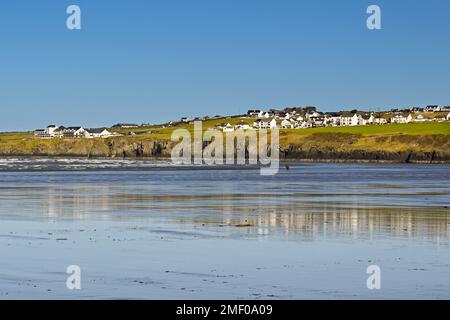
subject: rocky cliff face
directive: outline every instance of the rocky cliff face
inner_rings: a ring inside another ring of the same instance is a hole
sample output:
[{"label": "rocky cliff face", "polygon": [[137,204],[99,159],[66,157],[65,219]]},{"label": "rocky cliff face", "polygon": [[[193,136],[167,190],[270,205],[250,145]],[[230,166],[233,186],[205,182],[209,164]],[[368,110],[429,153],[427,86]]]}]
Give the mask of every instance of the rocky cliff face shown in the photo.
[{"label": "rocky cliff face", "polygon": [[446,135],[381,135],[367,136],[351,134],[318,134],[299,138],[293,142],[289,142],[281,143],[280,152],[281,159],[298,159],[316,161],[370,161],[415,162],[450,162],[450,136]]},{"label": "rocky cliff face", "polygon": [[60,139],[43,140],[28,139],[18,142],[5,144],[5,143],[0,144],[0,156],[56,156],[79,157],[103,157],[107,158],[128,157],[132,158],[147,157],[170,157],[170,152],[174,143],[166,140],[150,139],[139,139],[124,137],[104,139]]},{"label": "rocky cliff face", "polygon": [[419,162],[434,163],[450,163],[450,153],[438,152],[434,151],[430,152],[400,151],[399,152],[377,151],[354,150],[352,151],[336,151],[332,150],[326,151],[314,149],[304,150],[294,148],[290,148],[287,150],[283,150],[280,154],[281,159],[290,160],[323,161],[337,162],[356,161],[379,162],[388,162],[411,163]]},{"label": "rocky cliff face", "polygon": [[[298,136],[281,136],[280,141],[280,158],[288,160],[327,161],[382,161],[405,162],[445,162],[450,163],[450,136],[443,135],[427,136],[402,135],[396,136],[369,136],[351,135],[322,134],[318,135]],[[164,139],[157,139],[150,136],[142,137],[122,137],[103,139],[53,139],[49,140],[25,139],[12,142],[0,142],[0,156],[49,156],[105,158],[170,158],[175,142]]]},{"label": "rocky cliff face", "polygon": [[[173,142],[164,140],[139,140],[131,142],[125,139],[119,139],[112,139],[106,142],[108,149],[108,154],[107,156],[112,158],[119,157],[134,157],[138,158],[143,157],[166,158],[170,157],[172,148],[174,144]],[[100,156],[105,156],[104,154]]]}]

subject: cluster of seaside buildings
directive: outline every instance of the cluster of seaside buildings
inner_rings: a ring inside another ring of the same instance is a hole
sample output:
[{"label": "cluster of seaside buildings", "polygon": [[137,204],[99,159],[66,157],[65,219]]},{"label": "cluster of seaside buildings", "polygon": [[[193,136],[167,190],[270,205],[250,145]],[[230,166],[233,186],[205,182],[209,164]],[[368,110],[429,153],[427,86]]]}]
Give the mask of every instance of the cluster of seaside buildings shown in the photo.
[{"label": "cluster of seaside buildings", "polygon": [[[413,108],[409,110],[382,112],[361,112],[357,111],[351,112],[332,112],[326,113],[318,112],[314,107],[300,108],[287,108],[283,111],[273,110],[268,111],[254,110],[248,110],[246,118],[254,120],[252,124],[242,120],[241,122],[234,126],[228,123],[216,127],[226,132],[231,132],[237,130],[260,129],[301,129],[319,127],[357,126],[374,125],[381,125],[397,123],[428,122],[437,122],[450,121],[450,107],[429,106],[425,108]],[[427,116],[426,113],[432,113],[439,114],[439,116]],[[447,116],[444,112],[448,112]]]},{"label": "cluster of seaside buildings", "polygon": [[34,135],[37,138],[105,138],[117,136],[122,135],[118,133],[112,133],[105,129],[85,129],[79,126],[77,127],[69,127],[50,125],[45,129],[39,129],[35,130]]},{"label": "cluster of seaside buildings", "polygon": [[[232,132],[236,130],[281,129],[302,129],[320,127],[358,126],[373,125],[381,125],[397,123],[428,122],[439,122],[450,121],[450,106],[445,107],[437,106],[428,106],[425,108],[413,108],[401,110],[394,109],[386,112],[363,112],[355,110],[351,111],[335,112],[327,112],[325,113],[317,111],[315,107],[288,107],[281,111],[273,109],[268,111],[256,110],[248,110],[247,115],[232,116],[232,118],[243,118],[238,124],[232,125],[229,123],[224,123],[216,126],[216,128],[225,132]],[[98,129],[86,129],[82,127],[69,127],[50,125],[45,129],[36,129],[34,135],[37,138],[107,138],[111,137],[122,136],[122,134],[115,132],[111,132],[104,128]],[[197,118],[191,120],[184,117],[177,123],[191,123],[195,121],[226,118],[221,116]],[[132,129],[147,126],[144,124],[140,125],[134,124],[117,124],[112,127],[118,129]],[[172,121],[162,127],[170,127],[177,124]],[[130,131],[129,135],[135,135],[136,133]]]}]

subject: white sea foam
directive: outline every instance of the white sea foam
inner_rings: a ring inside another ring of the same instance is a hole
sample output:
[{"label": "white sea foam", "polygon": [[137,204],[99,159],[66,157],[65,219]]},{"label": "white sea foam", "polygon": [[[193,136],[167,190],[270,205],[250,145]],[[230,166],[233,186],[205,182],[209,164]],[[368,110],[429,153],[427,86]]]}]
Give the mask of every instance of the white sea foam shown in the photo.
[{"label": "white sea foam", "polygon": [[51,171],[98,170],[128,170],[160,168],[189,167],[196,167],[199,165],[191,165],[175,164],[168,160],[142,160],[120,159],[94,159],[72,158],[0,158],[0,171],[21,171],[34,170]]}]

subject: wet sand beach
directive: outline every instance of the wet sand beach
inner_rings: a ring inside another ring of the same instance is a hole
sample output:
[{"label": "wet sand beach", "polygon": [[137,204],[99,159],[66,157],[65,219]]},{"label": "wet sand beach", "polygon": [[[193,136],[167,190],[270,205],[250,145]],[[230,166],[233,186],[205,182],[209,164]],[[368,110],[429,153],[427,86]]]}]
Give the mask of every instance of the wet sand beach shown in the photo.
[{"label": "wet sand beach", "polygon": [[[276,176],[262,177],[257,168],[246,167],[224,170],[217,168],[179,168],[162,161],[114,161],[96,160],[2,159],[0,163],[0,299],[362,299],[446,299],[450,298],[450,165],[348,164],[289,164],[290,170],[281,169]],[[81,269],[82,290],[67,290],[66,285],[66,267],[77,264]],[[369,290],[366,285],[368,265],[379,265],[382,273],[382,290]]]}]

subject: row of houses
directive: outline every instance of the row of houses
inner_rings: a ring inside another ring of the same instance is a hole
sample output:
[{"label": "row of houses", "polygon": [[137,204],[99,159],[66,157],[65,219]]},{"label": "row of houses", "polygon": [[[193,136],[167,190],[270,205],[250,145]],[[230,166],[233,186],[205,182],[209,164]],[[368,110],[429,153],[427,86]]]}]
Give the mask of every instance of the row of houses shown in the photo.
[{"label": "row of houses", "polygon": [[445,121],[450,121],[450,112],[446,117],[429,119],[422,116],[423,115],[414,116],[411,114],[405,115],[401,114],[397,114],[390,117],[386,117],[382,114],[377,114],[373,113],[369,114],[364,114],[356,113],[352,115],[338,115],[334,114],[326,115],[315,114],[304,117],[302,116],[290,118],[288,116],[281,120],[280,128],[300,128],[323,127],[353,126],[380,125],[399,123],[403,124],[415,122],[438,121],[438,122]]},{"label": "row of houses", "polygon": [[412,114],[405,115],[401,114],[397,114],[389,118],[384,117],[383,114],[368,113],[340,114],[323,114],[315,111],[302,115],[285,114],[283,118],[279,117],[268,118],[264,117],[255,119],[252,125],[242,121],[234,126],[229,123],[216,126],[216,129],[220,129],[224,132],[232,132],[236,130],[263,129],[302,129],[318,127],[360,126],[371,125],[381,125],[398,123],[403,124],[415,122],[438,121],[450,121],[450,112],[446,117],[429,119],[421,115],[415,116]]},{"label": "row of houses", "polygon": [[121,134],[111,132],[106,129],[102,128],[98,129],[85,129],[81,126],[71,127],[58,126],[54,125],[50,125],[45,129],[39,129],[35,130],[34,134],[35,138],[39,138],[43,139],[48,138],[105,138],[117,136],[120,136]]},{"label": "row of houses", "polygon": [[[440,115],[432,117],[425,117],[421,114],[417,113],[391,112],[386,113],[362,112],[357,111],[353,112],[327,113],[318,112],[314,109],[306,112],[298,112],[297,110],[273,112],[273,111],[264,112],[259,110],[248,110],[247,117],[251,119],[254,118],[253,128],[257,129],[280,128],[303,128],[336,126],[352,126],[375,125],[382,125],[392,123],[400,123],[423,122],[436,121],[434,122],[450,121],[450,112],[445,116],[442,112],[443,108],[439,108]],[[276,121],[279,124],[275,125]]]},{"label": "row of houses", "polygon": [[[429,105],[422,110],[425,112],[443,112],[450,111],[450,106],[443,106],[433,105]],[[420,112],[421,111],[420,108],[415,108],[416,110]]]},{"label": "row of houses", "polygon": [[[280,119],[279,125],[275,127],[275,121],[271,120],[269,128],[277,127],[283,129],[301,129],[317,127],[323,127],[352,126],[359,126],[373,124],[378,125],[387,124],[387,119],[377,116],[374,114],[367,115],[363,114],[343,115],[335,114],[327,114],[325,115],[317,112],[313,112],[302,116],[292,116],[288,114],[282,119]],[[255,128],[259,127],[258,125],[254,126]]]},{"label": "row of houses", "polygon": [[[247,115],[245,116],[252,118],[283,118],[288,114],[292,116],[299,115],[303,115],[317,113],[317,108],[313,106],[309,106],[305,107],[287,107],[283,110],[271,109],[264,111],[257,109],[248,110]],[[383,114],[387,116],[393,115],[400,113],[406,114],[413,113],[446,113],[450,112],[450,106],[430,105],[426,107],[413,107],[405,109],[392,109],[391,111],[377,112],[378,113]],[[359,111],[355,110],[350,113],[356,113]],[[374,112],[364,112],[367,114],[370,114]],[[349,113],[347,112],[339,112],[342,113]],[[331,112],[326,114],[332,114]]]},{"label": "row of houses", "polygon": [[[393,123],[427,122],[432,121],[437,122],[450,121],[450,112],[446,114],[450,107],[427,106],[429,107],[420,109],[414,108],[409,112],[392,110],[389,112],[360,112],[356,110],[349,112],[326,113],[318,112],[315,107],[298,108],[298,107],[287,108],[282,111],[271,109],[269,111],[253,110],[248,110],[247,116],[233,116],[230,118],[247,118],[247,120],[234,125],[227,123],[216,126],[216,129],[224,130],[222,132],[232,132],[236,130],[265,129],[302,129],[318,127],[360,126],[369,125],[381,125]],[[103,128],[99,129],[86,129],[80,126],[74,127],[69,127],[50,125],[45,129],[36,129],[34,135],[37,138],[106,138],[111,137],[123,135]],[[121,123],[113,126],[113,128],[124,129],[132,129],[145,126],[143,125]],[[218,119],[223,117],[218,115],[213,117],[196,118],[192,120],[183,117],[180,122],[191,123],[196,120]],[[163,127],[170,127],[176,125],[176,122],[170,122]],[[130,135],[137,134],[130,131]],[[435,113],[430,115],[430,112]]]}]

